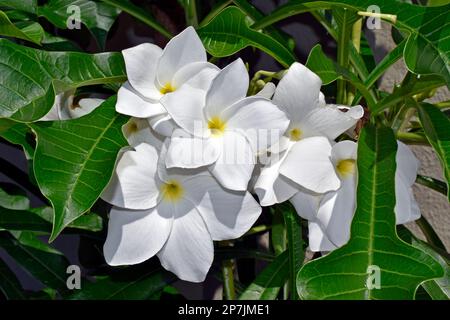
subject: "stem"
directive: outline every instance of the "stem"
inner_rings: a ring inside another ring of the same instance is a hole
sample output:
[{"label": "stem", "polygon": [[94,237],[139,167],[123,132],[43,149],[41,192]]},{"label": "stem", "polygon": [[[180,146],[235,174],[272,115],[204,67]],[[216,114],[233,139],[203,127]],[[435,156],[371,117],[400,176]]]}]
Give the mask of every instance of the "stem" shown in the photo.
[{"label": "stem", "polygon": [[212,9],[202,21],[200,22],[199,27],[202,27],[206,25],[221,11],[233,1],[231,0],[225,0],[218,4],[213,8]]},{"label": "stem", "polygon": [[428,145],[428,140],[423,136],[419,134],[406,132],[397,132],[397,139],[401,140],[403,142],[411,144],[423,144]]},{"label": "stem", "polygon": [[[357,53],[360,53],[361,40],[362,20],[363,19],[360,19],[354,23],[352,27],[352,43]],[[349,91],[347,98],[347,104],[351,104],[355,96],[356,92],[355,87],[352,86],[350,90]],[[354,68],[352,68],[352,71],[354,71]]]},{"label": "stem", "polygon": [[424,234],[428,242],[434,246],[441,249],[446,250],[445,246],[433,228],[429,223],[424,216],[421,216],[417,221],[416,219],[416,223]]},{"label": "stem", "polygon": [[[349,47],[350,33],[347,29],[347,25],[345,16],[349,13],[347,9],[343,9],[345,13],[342,24],[339,28],[337,43],[338,48],[337,51],[337,61],[338,65],[344,69],[348,69],[349,65]],[[345,80],[339,79],[337,82],[337,93],[336,104],[345,104],[347,96],[346,84]]]},{"label": "stem", "polygon": [[447,101],[436,103],[435,106],[440,109],[445,109],[450,108],[450,100],[447,100]]},{"label": "stem", "polygon": [[198,22],[197,9],[196,0],[187,0],[186,17],[187,26],[188,25],[192,26],[195,28],[199,27],[198,26]]},{"label": "stem", "polygon": [[[222,264],[221,268],[223,277],[223,294],[226,300],[235,300],[236,298],[234,283],[234,260],[230,259],[222,260]],[[223,241],[218,244],[223,247],[229,247],[231,243],[228,241]]]},{"label": "stem", "polygon": [[430,177],[421,175],[417,175],[416,182],[417,183],[427,187],[444,195],[447,196],[448,191],[446,183],[440,180]]},{"label": "stem", "polygon": [[357,14],[361,16],[378,18],[386,20],[394,24],[397,22],[397,17],[396,15],[388,14],[384,14],[380,13],[372,12],[359,11]]},{"label": "stem", "polygon": [[270,230],[272,227],[273,226],[264,225],[260,225],[258,226],[252,227],[248,232],[243,235],[243,236],[247,236]]},{"label": "stem", "polygon": [[146,12],[141,8],[136,6],[131,3],[124,4],[124,2],[116,0],[101,0],[101,1],[109,4],[115,7],[120,9],[144,23],[154,29],[167,38],[170,39],[172,38],[172,34],[167,30],[153,18],[150,14]]}]

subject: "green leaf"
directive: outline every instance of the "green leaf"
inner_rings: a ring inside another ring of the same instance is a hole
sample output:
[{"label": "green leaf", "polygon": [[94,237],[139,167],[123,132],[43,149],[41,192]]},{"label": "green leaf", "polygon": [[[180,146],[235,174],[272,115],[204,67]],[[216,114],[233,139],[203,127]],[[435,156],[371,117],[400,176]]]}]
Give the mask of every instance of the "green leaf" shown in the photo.
[{"label": "green leaf", "polygon": [[24,294],[23,289],[20,283],[13,272],[9,268],[0,258],[0,291],[4,294],[7,299],[12,300],[22,300],[26,298]]},{"label": "green leaf", "polygon": [[0,39],[0,117],[11,117],[19,121],[35,121],[45,115],[53,105],[56,94],[69,89],[83,86],[116,82],[122,82],[126,80],[123,58],[120,53],[113,53],[89,54],[73,52],[48,52],[24,47],[4,39]]},{"label": "green leaf", "polygon": [[296,290],[296,278],[299,271],[303,263],[305,256],[304,244],[303,242],[302,235],[301,220],[295,210],[290,203],[286,203],[280,206],[280,210],[282,210],[284,214],[284,218],[286,227],[288,244],[289,264],[289,282],[291,295],[291,299],[294,300],[299,299]]},{"label": "green leaf", "polygon": [[57,27],[61,29],[68,29],[67,23],[71,16],[77,12],[70,9],[74,8],[78,8],[80,15],[80,22],[88,28],[95,37],[101,48],[104,48],[108,32],[120,12],[121,11],[110,5],[89,0],[50,0],[45,5],[38,8],[38,15],[44,17]]},{"label": "green leaf", "polygon": [[[44,284],[55,289],[65,289],[67,276],[66,272],[68,264],[67,260],[63,255],[44,251],[23,243],[4,232],[0,234],[0,245],[13,259]],[[34,240],[40,242],[40,246],[47,246],[37,239]]]},{"label": "green leaf", "polygon": [[330,0],[328,1],[291,1],[284,5],[278,8],[273,12],[250,27],[256,29],[260,29],[271,25],[276,22],[297,14],[317,10],[340,8],[346,8],[356,11],[366,11],[369,6],[373,5],[377,5],[384,14],[392,14],[397,16],[397,22],[393,23],[395,27],[408,33],[407,43],[404,52],[404,56],[407,67],[412,72],[419,74],[438,74],[444,78],[448,86],[450,86],[450,62],[449,58],[450,44],[450,16],[448,13],[450,10],[450,4],[439,7],[427,7],[408,4],[390,0]]},{"label": "green leaf", "polygon": [[15,0],[2,0],[1,5],[7,7],[23,11],[30,13],[35,13],[37,9],[37,0],[19,0],[21,1]]},{"label": "green leaf", "polygon": [[81,52],[82,50],[76,43],[63,37],[55,36],[47,32],[44,32],[44,36],[41,43],[44,49],[50,51],[68,51]]},{"label": "green leaf", "polygon": [[249,46],[255,47],[265,52],[273,57],[285,67],[289,66],[296,60],[294,55],[285,47],[269,35],[253,30],[249,27],[249,23],[246,19],[246,15],[238,8],[234,6],[230,6],[221,11],[214,19],[205,26],[197,30],[199,35],[202,40],[205,47],[210,54],[217,57],[222,57],[229,56]]},{"label": "green leaf", "polygon": [[5,208],[0,207],[0,228],[8,230],[13,230],[36,231],[51,232],[51,225],[46,221],[37,215],[29,211],[25,210],[13,210]]},{"label": "green leaf", "polygon": [[112,97],[91,113],[81,118],[67,121],[39,122],[31,125],[37,136],[37,145],[34,160],[34,170],[37,182],[42,192],[50,201],[54,209],[53,229],[50,240],[53,241],[56,237],[65,227],[92,207],[110,180],[118,152],[127,142],[122,133],[121,128],[126,122],[128,118],[115,112],[116,97]]},{"label": "green leaf", "polygon": [[417,104],[420,120],[425,133],[428,140],[437,154],[441,162],[441,163],[447,183],[447,196],[450,202],[450,125],[450,121],[448,117],[433,105],[426,103]]},{"label": "green leaf", "polygon": [[276,255],[278,255],[285,251],[287,247],[287,238],[285,225],[283,212],[280,210],[274,210],[271,233],[271,240],[272,246]]},{"label": "green leaf", "polygon": [[[439,263],[430,255],[403,242],[397,236],[395,226],[395,176],[397,144],[392,130],[385,127],[377,128],[373,126],[367,126],[362,131],[359,139],[357,164],[358,169],[357,207],[351,226],[351,238],[347,244],[323,257],[305,264],[298,274],[297,286],[300,297],[304,299],[412,299],[420,283],[427,280],[443,276],[443,270]],[[377,267],[379,271],[379,288],[369,286],[376,285]]]},{"label": "green leaf", "polygon": [[444,277],[438,279],[430,280],[422,283],[422,287],[426,290],[433,300],[450,300],[450,262],[444,257],[437,252],[427,243],[416,238],[407,228],[403,226],[399,226],[398,234],[401,239],[417,248],[426,252],[435,258],[441,265],[445,271]]},{"label": "green leaf", "polygon": [[240,296],[238,300],[272,300],[276,299],[281,288],[288,278],[289,272],[289,256],[287,250],[281,254],[260,273],[257,277]]},{"label": "green leaf", "polygon": [[6,14],[6,13],[0,10],[0,35],[10,37],[16,38],[28,41],[39,45],[42,39],[44,32],[43,28],[41,27],[39,23],[26,21],[14,24],[11,21]]},{"label": "green leaf", "polygon": [[30,128],[26,124],[17,122],[3,117],[0,121],[0,136],[9,142],[13,144],[19,145],[23,148],[26,155],[27,159],[31,159],[34,154],[34,145],[32,136]]},{"label": "green leaf", "polygon": [[30,205],[30,201],[27,196],[25,191],[17,186],[13,184],[7,183],[0,183],[0,211],[4,208],[14,210],[24,210],[28,209]]},{"label": "green leaf", "polygon": [[328,84],[338,79],[343,79],[348,81],[358,89],[362,94],[365,98],[369,108],[373,108],[375,105],[375,101],[370,92],[362,82],[358,79],[359,78],[347,69],[341,67],[335,62],[326,56],[322,50],[321,45],[319,44],[312,48],[307,61],[306,66],[318,75],[321,79],[324,85]]},{"label": "green leaf", "polygon": [[156,294],[160,292],[170,283],[176,280],[175,276],[166,272],[153,272],[135,277],[123,277],[111,275],[111,276],[97,277],[95,282],[83,283],[82,288],[67,298],[73,300],[144,300],[152,298]]}]

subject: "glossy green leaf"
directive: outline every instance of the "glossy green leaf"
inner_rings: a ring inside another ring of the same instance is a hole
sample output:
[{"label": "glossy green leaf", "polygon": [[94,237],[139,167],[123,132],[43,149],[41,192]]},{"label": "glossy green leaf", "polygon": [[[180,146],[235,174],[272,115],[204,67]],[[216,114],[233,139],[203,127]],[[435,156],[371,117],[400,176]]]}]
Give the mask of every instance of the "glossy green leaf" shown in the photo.
[{"label": "glossy green leaf", "polygon": [[39,45],[43,37],[44,31],[40,24],[35,22],[30,22],[26,21],[14,24],[8,17],[6,13],[0,10],[0,35],[10,37],[16,38],[32,42]]},{"label": "glossy green leaf", "polygon": [[440,159],[441,163],[447,183],[447,195],[450,202],[450,124],[450,119],[436,107],[430,104],[425,103],[417,104],[420,120],[427,138]]},{"label": "glossy green leaf", "polygon": [[14,274],[10,269],[6,263],[0,259],[0,290],[3,294],[8,300],[22,300],[26,298],[22,287],[19,281]]},{"label": "glossy green leaf", "polygon": [[251,29],[244,13],[239,8],[232,6],[226,8],[209,23],[205,26],[197,30],[199,35],[202,40],[205,47],[210,54],[217,57],[222,57],[229,56],[249,46],[255,47],[267,53],[273,57],[286,68],[296,60],[292,53],[275,39],[268,35]]},{"label": "glossy green leaf", "polygon": [[[70,228],[95,232],[101,231],[103,228],[103,222],[102,218],[98,215],[89,211],[88,213],[84,214],[73,221],[66,227]],[[51,225],[53,218],[53,209],[50,207],[42,207],[38,208],[34,208],[29,210],[43,219]]]},{"label": "glossy green leaf", "polygon": [[4,208],[14,210],[24,210],[28,209],[30,205],[30,201],[27,196],[24,190],[13,184],[7,183],[0,183],[0,211]]},{"label": "glossy green leaf", "polygon": [[[35,247],[21,243],[20,241],[3,232],[0,235],[0,247],[4,249],[13,259],[44,284],[55,289],[65,289],[67,276],[66,271],[68,265],[68,261],[63,255],[52,252],[48,252],[38,249]],[[40,246],[47,246],[41,242]],[[39,241],[36,238],[35,241]]]},{"label": "glossy green leaf", "polygon": [[395,227],[395,176],[397,144],[392,130],[384,127],[367,126],[362,130],[358,145],[358,173],[357,206],[351,227],[351,238],[347,244],[323,257],[305,264],[298,274],[297,286],[300,297],[304,299],[413,299],[418,286],[424,281],[443,276],[443,270],[439,263],[429,254],[407,244],[398,238]]},{"label": "glossy green leaf", "polygon": [[338,79],[343,79],[348,81],[358,89],[362,94],[365,98],[367,103],[370,108],[373,108],[375,104],[375,101],[370,92],[362,82],[358,79],[359,78],[347,69],[341,67],[335,62],[326,56],[322,50],[321,45],[317,44],[311,51],[308,58],[306,65],[309,69],[316,73],[321,79],[324,85],[328,84]]},{"label": "glossy green leaf", "polygon": [[8,230],[40,231],[45,232],[51,232],[51,225],[45,220],[34,213],[26,210],[13,210],[5,208],[0,207],[0,228]]},{"label": "glossy green leaf", "polygon": [[167,272],[152,272],[143,275],[122,277],[119,275],[97,277],[95,282],[84,283],[82,289],[78,290],[71,295],[68,299],[75,300],[145,300],[150,299],[156,294],[160,292],[170,283],[176,279],[174,275]]},{"label": "glossy green leaf", "polygon": [[37,9],[37,0],[2,0],[1,2],[1,6],[5,6],[6,7],[23,11],[31,13],[35,13]]},{"label": "glossy green leaf", "polygon": [[47,32],[44,32],[44,35],[41,43],[43,48],[48,51],[71,51],[78,52],[82,51],[80,47],[74,42],[65,38],[57,36],[55,36]]},{"label": "glossy green leaf", "polygon": [[257,277],[247,288],[238,299],[242,300],[272,300],[276,299],[281,288],[288,279],[289,271],[289,253],[286,251],[281,254],[260,273],[259,273]]},{"label": "glossy green leaf", "polygon": [[34,160],[34,170],[37,182],[42,192],[50,201],[54,209],[53,229],[50,241],[54,240],[57,235],[69,224],[92,207],[110,180],[118,152],[127,142],[122,133],[121,128],[126,122],[128,118],[115,112],[116,97],[112,97],[91,113],[81,118],[67,121],[43,122],[38,122],[31,125],[37,136],[37,145]]},{"label": "glossy green leaf", "polygon": [[390,0],[331,0],[327,1],[291,1],[284,5],[278,8],[273,12],[254,24],[251,28],[260,29],[269,26],[276,22],[297,14],[311,11],[338,8],[347,8],[356,11],[366,11],[369,6],[373,5],[377,5],[384,14],[392,14],[397,16],[397,20],[394,26],[408,33],[407,43],[404,52],[404,56],[407,67],[412,72],[419,74],[438,74],[444,78],[448,86],[450,86],[450,62],[449,58],[450,46],[450,16],[448,13],[450,10],[450,4],[439,7],[427,7],[408,4]]},{"label": "glossy green leaf", "polygon": [[79,10],[80,21],[88,28],[95,37],[100,46],[103,48],[105,44],[108,32],[120,12],[117,8],[104,3],[100,3],[92,0],[51,0],[44,5],[38,8],[38,15],[44,17],[60,29],[68,29],[68,21],[77,14],[77,10]]},{"label": "glossy green leaf", "polygon": [[285,251],[287,247],[287,238],[285,224],[284,220],[283,211],[279,210],[274,210],[271,233],[271,241],[273,249],[275,254],[278,255]]},{"label": "glossy green leaf", "polygon": [[120,53],[104,53],[95,55],[73,52],[48,52],[24,47],[4,39],[0,39],[0,117],[11,117],[20,121],[35,121],[45,115],[53,105],[55,94],[69,89],[83,86],[116,82],[122,82],[126,80],[123,58]]},{"label": "glossy green leaf", "polygon": [[6,118],[0,118],[0,136],[9,142],[13,144],[19,145],[23,148],[27,158],[30,159],[33,157],[34,151],[34,143],[30,128],[26,124],[17,122]]}]

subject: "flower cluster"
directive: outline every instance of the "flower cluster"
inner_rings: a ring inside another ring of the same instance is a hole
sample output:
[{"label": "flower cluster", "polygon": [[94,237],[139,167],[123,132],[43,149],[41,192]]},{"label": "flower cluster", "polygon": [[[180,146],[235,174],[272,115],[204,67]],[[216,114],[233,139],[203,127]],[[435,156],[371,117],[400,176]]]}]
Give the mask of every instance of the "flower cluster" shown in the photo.
[{"label": "flower cluster", "polygon": [[[171,40],[163,50],[152,44],[142,44],[123,51],[128,79],[119,90],[116,111],[133,117],[122,129],[131,146],[121,151],[113,177],[101,198],[113,205],[110,215],[107,240],[104,246],[105,259],[111,265],[139,264],[157,254],[162,265],[182,279],[195,282],[203,281],[212,263],[214,255],[213,241],[239,238],[249,230],[261,214],[261,206],[268,206],[290,200],[301,217],[309,220],[310,249],[314,251],[329,251],[348,241],[351,220],[355,210],[355,193],[357,180],[356,161],[356,143],[350,140],[335,143],[335,139],[346,131],[350,132],[365,112],[361,106],[350,107],[327,104],[320,90],[322,84],[319,77],[300,63],[294,63],[276,86],[270,82],[255,96],[247,96],[250,78],[242,60],[238,59],[222,69],[208,62],[205,50],[194,29],[189,27]],[[417,171],[417,162],[409,149],[400,142],[396,162],[403,162],[396,171],[397,223],[403,223],[418,218],[420,213],[410,191]],[[259,202],[252,196],[251,191],[257,194]]]}]

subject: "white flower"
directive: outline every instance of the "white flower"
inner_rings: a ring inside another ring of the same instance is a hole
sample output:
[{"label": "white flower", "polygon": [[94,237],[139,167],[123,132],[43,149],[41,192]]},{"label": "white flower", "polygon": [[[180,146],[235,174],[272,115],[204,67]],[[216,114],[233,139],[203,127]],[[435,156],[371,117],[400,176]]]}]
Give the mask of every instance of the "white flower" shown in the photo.
[{"label": "white flower", "polygon": [[74,103],[74,98],[75,90],[69,90],[56,95],[54,104],[50,110],[45,116],[40,119],[40,121],[51,121],[66,120],[78,118],[90,113],[95,109],[102,103],[104,102],[104,99],[92,98],[84,98],[79,100],[78,103]]},{"label": "white flower", "polygon": [[261,208],[249,192],[232,192],[222,188],[207,170],[193,170],[165,169],[164,160],[168,141],[164,144],[155,136],[147,142],[137,145],[134,150],[125,151],[117,164],[116,173],[102,196],[103,199],[114,205],[110,213],[107,238],[104,247],[104,253],[107,263],[111,265],[122,265],[137,264],[157,255],[163,267],[173,272],[181,279],[194,282],[203,281],[213,261],[213,240],[225,240],[240,237],[254,224],[261,212]]},{"label": "white flower", "polygon": [[[207,62],[207,55],[202,43],[192,26],[188,28],[170,40],[164,50],[153,44],[145,43],[122,51],[124,57],[128,81],[123,84],[118,93],[116,108],[117,112],[139,118],[147,118],[157,116],[167,116],[166,111],[163,106],[165,98],[170,97],[178,103],[184,104],[178,92],[197,95],[197,92],[208,88],[212,79],[217,73],[219,69],[212,64]],[[170,118],[166,117],[165,122],[169,122],[166,126],[171,124]],[[164,130],[157,131],[164,134]]]},{"label": "white flower", "polygon": [[[357,144],[351,141],[343,141],[334,145],[331,152],[331,158],[337,175],[341,181],[341,186],[338,190],[329,192],[322,196],[314,196],[301,192],[294,196],[291,200],[299,215],[306,219],[310,220],[309,227],[310,250],[315,251],[330,251],[345,244],[349,240],[351,223],[356,207],[357,170],[356,166]],[[396,199],[395,212],[397,224],[403,224],[418,219],[420,215],[420,211],[414,198],[411,188],[416,178],[418,169],[418,161],[412,152],[405,144],[398,142],[398,148],[396,156],[397,168],[395,174],[395,185]]]},{"label": "white flower", "polygon": [[280,140],[279,144],[271,148],[270,162],[263,167],[254,188],[259,198],[261,205],[266,206],[286,201],[293,196],[300,190],[307,190],[314,193],[323,193],[340,188],[340,181],[334,172],[333,166],[330,160],[332,146],[330,142],[356,123],[363,115],[364,111],[361,106],[349,107],[326,104],[323,95],[320,91],[322,82],[319,77],[300,63],[294,63],[277,86],[273,99],[274,103],[287,113],[290,123],[286,133]]},{"label": "white flower", "polygon": [[246,190],[254,167],[256,154],[272,135],[275,142],[284,133],[288,125],[288,120],[283,112],[269,100],[261,96],[246,97],[249,83],[248,73],[241,59],[237,59],[218,73],[205,95],[192,95],[189,89],[180,89],[183,103],[179,103],[178,99],[168,98],[163,102],[172,119],[183,129],[174,131],[166,160],[167,167],[192,168],[207,166],[211,173],[224,187],[234,190]]}]

